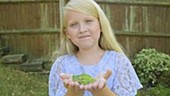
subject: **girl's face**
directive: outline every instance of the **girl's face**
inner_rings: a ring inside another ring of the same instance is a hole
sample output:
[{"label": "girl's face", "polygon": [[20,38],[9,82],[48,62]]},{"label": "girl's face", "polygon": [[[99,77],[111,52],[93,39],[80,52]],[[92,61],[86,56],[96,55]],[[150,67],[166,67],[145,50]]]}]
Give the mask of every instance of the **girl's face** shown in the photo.
[{"label": "girl's face", "polygon": [[99,21],[96,17],[88,15],[83,14],[78,12],[72,11],[67,11],[66,18],[65,17],[66,23],[65,23],[66,25],[65,30],[67,37],[80,49],[78,50],[85,49],[89,49],[95,47],[99,47],[99,43],[98,42],[100,37],[100,33],[101,33]]}]

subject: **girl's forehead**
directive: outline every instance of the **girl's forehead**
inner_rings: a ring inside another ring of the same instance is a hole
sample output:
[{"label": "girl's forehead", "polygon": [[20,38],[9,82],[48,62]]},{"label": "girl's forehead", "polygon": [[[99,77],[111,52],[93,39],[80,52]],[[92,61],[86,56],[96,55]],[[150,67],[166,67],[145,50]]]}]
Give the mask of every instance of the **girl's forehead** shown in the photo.
[{"label": "girl's forehead", "polygon": [[81,18],[95,18],[97,17],[87,14],[85,14],[83,13],[70,10],[66,12],[68,13],[65,14],[65,19],[74,18],[74,19]]},{"label": "girl's forehead", "polygon": [[90,15],[75,11],[71,10],[67,10],[64,15],[64,24],[65,28],[68,24],[75,22],[79,22],[81,20],[88,20],[86,19],[95,20],[99,20],[97,17]]}]

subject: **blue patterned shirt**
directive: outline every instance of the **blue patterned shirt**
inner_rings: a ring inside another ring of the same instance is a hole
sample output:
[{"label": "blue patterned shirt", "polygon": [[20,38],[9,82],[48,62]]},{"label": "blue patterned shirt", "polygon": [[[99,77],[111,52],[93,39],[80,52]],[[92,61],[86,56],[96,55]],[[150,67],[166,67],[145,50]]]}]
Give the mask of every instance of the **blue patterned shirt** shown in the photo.
[{"label": "blue patterned shirt", "polygon": [[[80,64],[75,55],[67,55],[61,56],[58,58],[57,59],[52,66],[51,69],[49,77],[49,96],[64,96],[67,91],[63,84],[63,81],[60,79],[59,74],[62,73],[78,75],[84,73],[91,75],[93,77],[95,77],[102,72],[106,72],[107,69],[110,69],[112,72],[112,74],[107,81],[107,85],[113,92],[119,96],[134,96],[137,94],[137,90],[141,88],[142,88],[142,86],[131,63],[129,59],[123,54],[118,52],[112,51],[105,51],[104,55],[98,63],[93,65],[84,65]],[[84,94],[84,96],[93,96],[89,91],[85,91]]]}]

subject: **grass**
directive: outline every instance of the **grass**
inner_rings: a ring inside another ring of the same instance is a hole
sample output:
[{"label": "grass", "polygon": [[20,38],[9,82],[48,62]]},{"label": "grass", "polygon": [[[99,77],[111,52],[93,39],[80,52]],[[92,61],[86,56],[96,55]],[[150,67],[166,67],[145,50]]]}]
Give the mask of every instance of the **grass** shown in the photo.
[{"label": "grass", "polygon": [[[0,92],[1,96],[48,96],[48,75],[37,74],[33,74],[27,73],[17,70],[14,69],[10,67],[7,67],[2,64],[0,64]],[[163,85],[158,85],[158,86],[150,88],[146,88],[139,91],[137,96],[170,96],[170,89],[169,87],[161,86]]]},{"label": "grass", "polygon": [[157,85],[156,87],[146,88],[143,89],[139,91],[137,96],[170,96],[170,88],[162,86],[163,85]]},{"label": "grass", "polygon": [[0,65],[0,92],[1,96],[48,96],[48,76],[46,75],[33,74],[27,73],[20,71],[12,69],[13,68],[6,67],[1,64]]}]

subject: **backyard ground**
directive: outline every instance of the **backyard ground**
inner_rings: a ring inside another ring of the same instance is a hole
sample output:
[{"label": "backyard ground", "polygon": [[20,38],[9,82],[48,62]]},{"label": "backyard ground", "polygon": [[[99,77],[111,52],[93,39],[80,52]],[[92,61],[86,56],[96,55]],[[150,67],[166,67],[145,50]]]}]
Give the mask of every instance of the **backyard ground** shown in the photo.
[{"label": "backyard ground", "polygon": [[[28,73],[17,70],[10,67],[5,66],[2,64],[0,64],[0,92],[1,96],[48,96],[48,75],[46,74]],[[170,96],[170,88],[165,87],[162,85],[158,85],[158,86],[150,88],[146,88],[139,91],[137,96]]]},{"label": "backyard ground", "polygon": [[0,92],[1,96],[48,96],[48,75],[45,75],[33,73],[26,73],[18,70],[12,69],[14,68],[7,67],[1,64],[0,65]]}]

